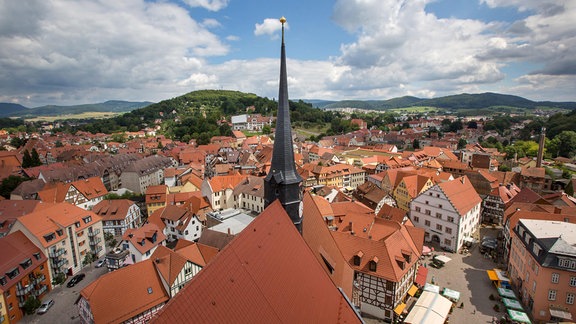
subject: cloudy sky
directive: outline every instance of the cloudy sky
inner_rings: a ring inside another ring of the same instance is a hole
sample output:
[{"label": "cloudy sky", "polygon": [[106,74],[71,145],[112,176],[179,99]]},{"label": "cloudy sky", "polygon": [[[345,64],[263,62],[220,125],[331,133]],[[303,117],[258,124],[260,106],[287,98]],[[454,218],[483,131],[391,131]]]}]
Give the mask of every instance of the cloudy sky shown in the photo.
[{"label": "cloudy sky", "polygon": [[281,15],[287,17],[286,36],[290,99],[386,99],[407,95],[425,98],[462,93],[497,92],[522,96],[533,100],[576,101],[576,0],[319,0],[315,1],[225,0],[25,0],[0,0],[0,102],[14,102],[29,107],[51,104],[64,105],[101,102],[106,100],[159,101],[200,89],[226,89],[244,91],[271,98],[277,97],[279,67]]}]

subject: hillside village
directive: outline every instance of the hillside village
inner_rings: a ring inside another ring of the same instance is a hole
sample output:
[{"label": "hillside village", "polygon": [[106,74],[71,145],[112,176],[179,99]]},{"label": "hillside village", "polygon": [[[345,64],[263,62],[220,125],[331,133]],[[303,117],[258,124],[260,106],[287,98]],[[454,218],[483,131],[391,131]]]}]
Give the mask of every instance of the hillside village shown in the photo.
[{"label": "hillside village", "polygon": [[[76,284],[78,276],[102,265],[108,272],[83,285],[74,302],[64,307],[75,309],[75,319],[83,323],[267,322],[359,323],[371,320],[399,323],[448,323],[450,316],[480,316],[475,309],[465,315],[457,310],[471,305],[445,290],[440,293],[435,271],[472,249],[496,269],[481,272],[489,290],[494,285],[518,298],[520,307],[502,320],[522,315],[535,322],[570,320],[576,315],[576,252],[574,234],[576,217],[575,178],[563,178],[576,163],[567,157],[544,161],[544,135],[539,136],[539,150],[536,158],[518,158],[481,145],[478,138],[502,140],[496,132],[485,131],[479,117],[473,127],[443,133],[443,137],[427,135],[430,130],[455,117],[441,116],[400,119],[388,126],[389,131],[368,127],[362,119],[349,117],[358,130],[309,142],[292,133],[287,95],[284,48],[283,43],[279,110],[276,118],[250,113],[232,116],[225,121],[233,136],[214,136],[205,144],[176,141],[162,135],[161,125],[123,134],[85,133],[0,133],[0,178],[26,177],[0,203],[0,324],[26,320],[52,291]],[[483,229],[492,229],[497,236],[487,238],[479,235]],[[263,133],[264,128],[275,126],[274,135]],[[409,123],[407,128],[394,131],[396,124]],[[476,307],[489,316],[498,312]],[[523,129],[522,124],[512,126],[512,133]],[[14,137],[23,145],[14,148]],[[498,171],[505,164],[510,171]]]}]

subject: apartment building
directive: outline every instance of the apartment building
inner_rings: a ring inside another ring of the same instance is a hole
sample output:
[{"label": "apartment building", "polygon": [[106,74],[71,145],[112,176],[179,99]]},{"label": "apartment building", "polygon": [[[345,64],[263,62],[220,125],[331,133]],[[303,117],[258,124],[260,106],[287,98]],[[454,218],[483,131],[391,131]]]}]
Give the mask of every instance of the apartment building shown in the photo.
[{"label": "apartment building", "polygon": [[517,290],[522,303],[535,321],[542,322],[555,322],[572,321],[576,316],[576,308],[575,304],[576,294],[576,224],[559,221],[520,219],[512,232],[512,240],[510,256],[508,263],[509,275],[513,287]]},{"label": "apartment building", "polygon": [[22,231],[26,237],[36,245],[49,259],[50,278],[54,278],[59,274],[73,275],[90,264],[85,262],[89,254],[99,259],[104,253],[104,240],[101,217],[94,213],[68,203],[64,202],[18,217],[10,232]]}]

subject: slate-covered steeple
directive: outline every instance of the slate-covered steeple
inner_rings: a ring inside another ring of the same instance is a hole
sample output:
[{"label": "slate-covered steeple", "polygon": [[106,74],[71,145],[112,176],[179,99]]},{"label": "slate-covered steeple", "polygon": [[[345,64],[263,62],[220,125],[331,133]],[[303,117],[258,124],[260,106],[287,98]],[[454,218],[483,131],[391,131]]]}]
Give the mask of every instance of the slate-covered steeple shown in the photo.
[{"label": "slate-covered steeple", "polygon": [[265,205],[267,206],[275,200],[279,199],[282,205],[299,231],[301,231],[302,213],[302,191],[301,187],[302,179],[296,170],[294,156],[289,107],[287,82],[286,61],[284,37],[284,25],[287,20],[283,17],[279,20],[282,24],[281,60],[278,105],[278,108],[273,153],[270,170],[265,179]]}]

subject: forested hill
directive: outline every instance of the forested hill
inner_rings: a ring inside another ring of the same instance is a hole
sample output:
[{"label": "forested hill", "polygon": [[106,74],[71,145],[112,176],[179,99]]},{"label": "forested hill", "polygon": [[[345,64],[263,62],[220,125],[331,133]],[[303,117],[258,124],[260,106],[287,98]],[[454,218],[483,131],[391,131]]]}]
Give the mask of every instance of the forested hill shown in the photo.
[{"label": "forested hill", "polygon": [[398,108],[419,107],[433,107],[451,110],[472,109],[481,109],[495,107],[509,107],[529,109],[544,108],[576,109],[576,102],[558,102],[544,101],[540,102],[532,101],[522,97],[510,95],[494,93],[484,93],[480,94],[461,94],[429,99],[424,99],[408,96],[384,100],[369,100],[365,101],[359,100],[350,100],[334,102],[327,102],[323,105],[321,101],[317,101],[313,104],[317,107],[326,109],[331,108],[347,108],[345,107],[375,110],[382,110]]},{"label": "forested hill", "polygon": [[[226,136],[231,134],[228,124],[219,122],[232,115],[245,114],[261,114],[267,116],[275,115],[278,103],[270,99],[260,97],[254,94],[225,90],[200,90],[167,100],[108,119],[96,120],[82,126],[82,129],[94,133],[98,132],[109,133],[120,131],[137,131],[146,127],[151,127],[158,123],[162,124],[162,131],[167,137],[186,141],[192,138],[198,139],[200,143],[206,142],[213,136]],[[336,114],[314,108],[309,104],[302,101],[290,101],[291,118],[293,122],[325,123],[330,122]]]},{"label": "forested hill", "polygon": [[9,116],[13,116],[11,115],[19,113],[24,112],[29,110],[29,109],[19,104],[9,103],[0,103],[0,117]]},{"label": "forested hill", "polygon": [[68,114],[80,114],[88,112],[107,112],[122,113],[145,107],[153,103],[150,102],[135,102],[116,100],[110,100],[102,103],[86,104],[66,106],[53,105],[49,105],[32,108],[28,108],[20,109],[9,114],[2,114],[2,116],[19,117],[57,116]]}]

